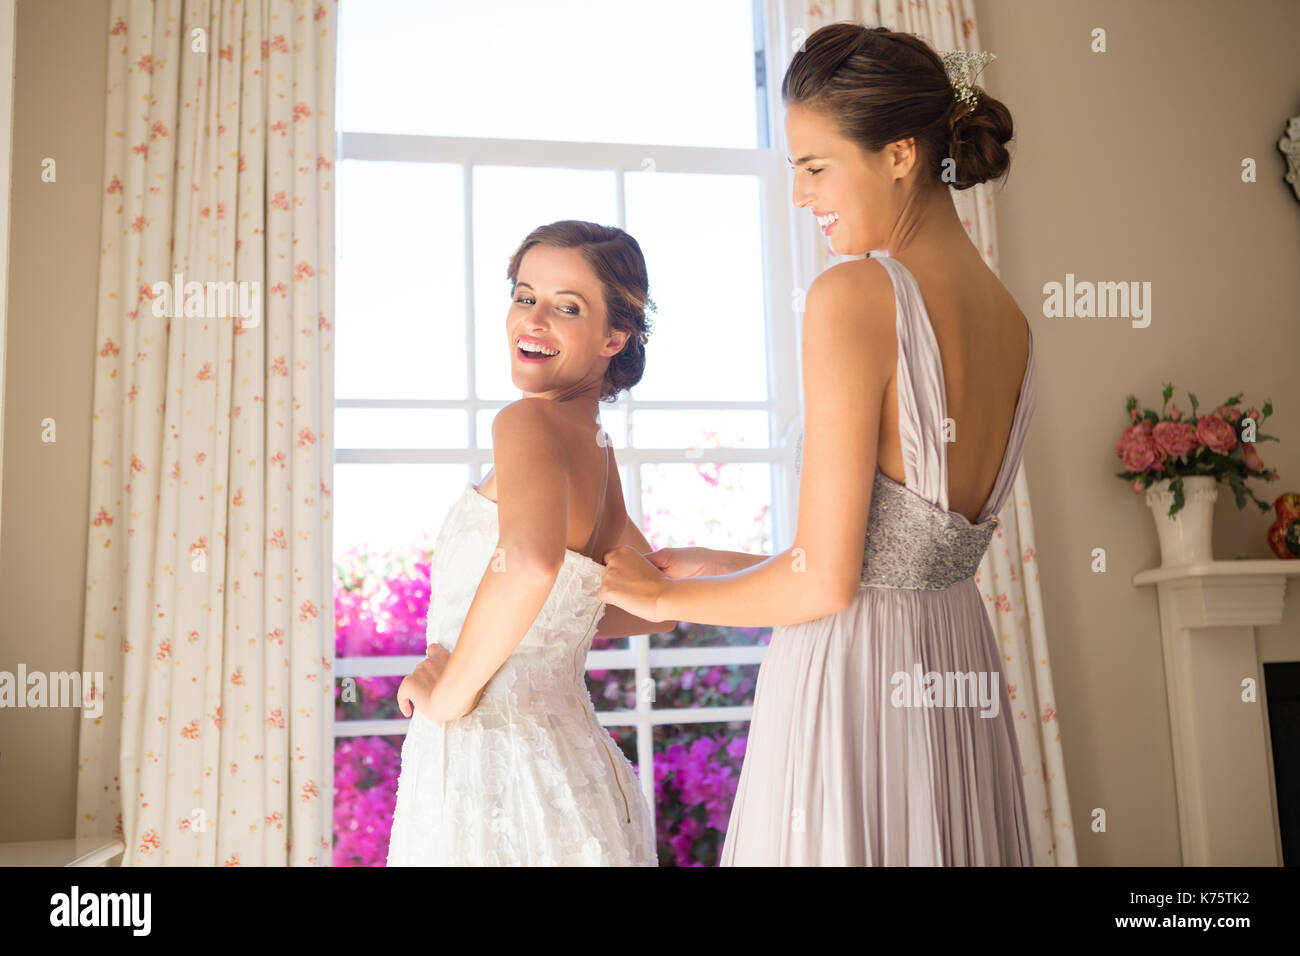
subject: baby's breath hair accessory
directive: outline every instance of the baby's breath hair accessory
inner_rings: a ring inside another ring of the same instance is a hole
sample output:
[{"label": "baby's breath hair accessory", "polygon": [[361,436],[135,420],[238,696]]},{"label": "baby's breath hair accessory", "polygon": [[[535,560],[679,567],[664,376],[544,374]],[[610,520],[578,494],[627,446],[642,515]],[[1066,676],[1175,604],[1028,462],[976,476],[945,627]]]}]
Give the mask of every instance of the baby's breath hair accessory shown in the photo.
[{"label": "baby's breath hair accessory", "polygon": [[995,54],[985,51],[972,52],[953,50],[942,52],[941,58],[955,92],[956,99],[973,108],[976,102],[976,95],[972,87],[974,79],[987,63],[996,58]]}]

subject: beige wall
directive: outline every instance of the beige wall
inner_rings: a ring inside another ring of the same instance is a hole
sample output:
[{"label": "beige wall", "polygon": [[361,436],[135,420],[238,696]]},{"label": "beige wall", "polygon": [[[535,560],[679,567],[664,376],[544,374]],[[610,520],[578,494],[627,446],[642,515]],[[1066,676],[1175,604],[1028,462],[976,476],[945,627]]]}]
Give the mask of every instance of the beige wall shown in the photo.
[{"label": "beige wall", "polygon": [[[0,546],[0,670],[72,671],[80,669],[85,581],[96,298],[106,84],[108,0],[18,0],[4,431],[3,494]],[[79,711],[66,709],[0,711],[0,842],[73,836]],[[55,183],[41,182],[41,162],[47,156],[57,161]],[[42,420],[55,420],[56,442],[41,442]]]},{"label": "beige wall", "polygon": [[[1024,456],[1037,530],[1041,586],[1079,858],[1083,865],[1178,864],[1179,850],[1173,768],[1155,595],[1130,583],[1133,574],[1160,561],[1150,510],[1113,473],[1121,469],[1111,449],[1122,425],[1127,393],[1158,409],[1162,383],[1173,381],[1181,409],[1190,389],[1205,408],[1238,391],[1259,405],[1271,397],[1276,415],[1263,429],[1282,441],[1261,444],[1261,456],[1283,476],[1257,495],[1270,503],[1282,490],[1300,491],[1300,406],[1296,364],[1300,351],[1300,205],[1282,178],[1286,164],[1276,145],[1288,117],[1300,113],[1300,74],[1295,69],[1300,7],[1294,0],[1029,2],[978,1],[981,46],[1000,57],[983,74],[991,93],[1010,106],[1017,128],[1017,149],[997,208],[1002,277],[1035,327],[1040,395]],[[1119,319],[1051,319],[1042,317],[1043,284],[1075,279],[1151,281],[1151,326],[1139,330]],[[1252,506],[1240,512],[1223,485],[1215,516],[1216,557],[1272,557],[1263,535],[1270,520]],[[1271,653],[1300,644],[1300,591],[1293,580],[1285,624],[1264,636]],[[1088,826],[1094,807],[1107,810],[1108,833],[1094,835]],[[1106,29],[1109,53],[1090,53],[1090,30]],[[1090,572],[1091,550],[1101,546],[1109,558],[1105,575]],[[1258,183],[1239,181],[1243,157],[1258,161]]]},{"label": "beige wall", "polygon": [[[1300,5],[1288,0],[1101,2],[978,0],[982,46],[1000,56],[984,73],[987,87],[1011,107],[1017,126],[1016,156],[998,205],[1002,276],[1035,326],[1040,397],[1025,457],[1035,511],[1045,612],[1080,860],[1084,865],[1177,864],[1179,844],[1155,595],[1130,583],[1132,573],[1159,562],[1150,512],[1117,477],[1111,449],[1129,392],[1154,405],[1164,380],[1196,392],[1204,406],[1242,389],[1250,401],[1272,398],[1277,416],[1266,429],[1283,440],[1262,445],[1263,458],[1285,476],[1260,497],[1300,488],[1300,407],[1293,384],[1300,337],[1300,206],[1281,179],[1283,160],[1275,145],[1287,116],[1300,112],[1300,79],[1293,69]],[[79,667],[83,605],[107,13],[107,2],[19,2],[13,207],[0,576],[0,669],[70,670]],[[0,719],[0,841],[71,836],[74,820],[77,716],[70,712],[10,711]],[[1133,329],[1119,320],[1042,318],[1042,285],[1071,272],[1079,279],[1152,281],[1153,318],[1149,329]],[[1269,557],[1263,535],[1268,520],[1252,508],[1239,513],[1225,491],[1216,516],[1217,554]],[[1300,643],[1300,595],[1292,593],[1286,623],[1264,635],[1269,654]],[[59,160],[57,185],[41,184],[38,163],[47,154]],[[1242,185],[1238,170],[1244,156],[1258,160],[1260,182]],[[58,421],[58,444],[39,442],[39,421],[49,415]],[[1106,548],[1110,570],[1096,575],[1088,568],[1093,547]],[[1089,32],[1106,28],[1109,53],[1089,53]],[[1090,833],[1090,812],[1107,810],[1108,833]]]}]

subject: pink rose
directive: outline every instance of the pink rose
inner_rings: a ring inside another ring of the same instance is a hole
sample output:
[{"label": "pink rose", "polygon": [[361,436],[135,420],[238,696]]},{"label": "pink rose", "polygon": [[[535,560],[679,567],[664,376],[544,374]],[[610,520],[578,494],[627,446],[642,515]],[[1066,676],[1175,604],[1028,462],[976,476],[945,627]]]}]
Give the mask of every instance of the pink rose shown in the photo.
[{"label": "pink rose", "polygon": [[1141,435],[1151,435],[1151,427],[1149,423],[1144,419],[1123,429],[1115,444],[1114,449],[1117,455],[1121,455],[1123,447],[1135,437]]},{"label": "pink rose", "polygon": [[1221,406],[1215,410],[1214,414],[1218,416],[1236,422],[1241,416],[1241,414],[1235,407]]},{"label": "pink rose", "polygon": [[1150,424],[1145,420],[1125,429],[1116,443],[1116,449],[1126,469],[1135,472],[1142,472],[1154,467],[1161,468],[1166,453],[1157,444],[1153,436]]},{"label": "pink rose", "polygon": [[1143,483],[1139,480],[1134,482],[1133,489],[1134,493],[1138,493],[1142,492],[1143,488]]},{"label": "pink rose", "polygon": [[1161,422],[1154,426],[1153,435],[1156,444],[1169,456],[1175,458],[1188,454],[1198,445],[1196,428],[1191,423],[1172,421]]},{"label": "pink rose", "polygon": [[1200,418],[1197,425],[1196,434],[1199,441],[1215,452],[1226,455],[1237,445],[1236,430],[1227,422],[1217,415],[1205,415]]},{"label": "pink rose", "polygon": [[1171,404],[1170,409],[1170,418],[1174,421],[1178,421],[1181,414],[1176,405]]},{"label": "pink rose", "polygon": [[1248,470],[1257,473],[1264,471],[1264,465],[1260,456],[1253,442],[1243,442],[1243,456],[1244,462]]},{"label": "pink rose", "polygon": [[1259,408],[1252,408],[1246,415],[1253,420],[1258,424],[1260,413]]}]

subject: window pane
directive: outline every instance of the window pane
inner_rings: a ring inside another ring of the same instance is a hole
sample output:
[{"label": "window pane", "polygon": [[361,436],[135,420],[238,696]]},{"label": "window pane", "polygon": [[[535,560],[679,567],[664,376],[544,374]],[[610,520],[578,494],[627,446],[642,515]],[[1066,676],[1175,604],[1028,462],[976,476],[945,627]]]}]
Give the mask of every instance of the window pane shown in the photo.
[{"label": "window pane", "polygon": [[753,0],[657,0],[653,3],[624,0],[499,0],[489,3],[431,3],[426,0],[367,0],[340,4],[339,111],[343,130],[429,135],[754,148],[758,143]]},{"label": "window pane", "polygon": [[453,165],[342,160],[339,164],[339,222],[337,252],[336,394],[337,398],[461,398],[466,391],[465,270],[461,168]]},{"label": "window pane", "polygon": [[341,408],[335,411],[335,448],[462,448],[467,447],[466,412],[450,409],[375,409]]},{"label": "window pane", "polygon": [[[403,716],[396,700],[396,694],[403,676],[335,678],[335,723],[364,720],[398,719]],[[424,653],[426,649],[422,638],[418,653]],[[395,671],[404,669],[394,666]]]},{"label": "window pane", "polygon": [[332,861],[334,866],[386,866],[403,740],[401,735],[336,738],[334,750],[334,843]]},{"label": "window pane", "polygon": [[661,725],[654,728],[655,806],[659,862],[661,866],[716,866],[719,862],[746,748],[749,725],[743,722]]},{"label": "window pane", "polygon": [[605,670],[600,669],[591,669],[586,672],[585,676],[587,688],[596,711],[634,710],[637,704],[635,671],[631,669]]},{"label": "window pane", "polygon": [[531,230],[556,220],[575,219],[609,224],[617,221],[614,172],[546,168],[475,166],[473,171],[474,243],[477,395],[482,398],[515,400],[522,394],[511,378],[512,351],[506,335],[505,322],[511,300],[506,270],[511,256]]},{"label": "window pane", "polygon": [[[748,648],[760,644],[765,646],[772,643],[772,627],[715,627],[710,624],[687,624],[678,622],[671,632],[650,634],[650,648]],[[726,665],[722,670],[737,673],[750,665]],[[750,700],[737,700],[735,704],[752,704]],[[741,687],[741,682],[733,680],[731,688]],[[656,701],[655,706],[670,706]]]},{"label": "window pane", "polygon": [[693,464],[648,464],[642,466],[643,531],[652,548],[697,546],[752,553],[771,554],[771,465],[764,463],[731,463],[701,462]]},{"label": "window pane", "polygon": [[761,244],[759,185],[757,177],[647,172],[626,174],[627,227],[646,255],[651,297],[655,300],[644,378],[632,391],[636,400],[763,400],[767,398],[766,336]]},{"label": "window pane", "polygon": [[688,451],[719,447],[736,448],[769,448],[768,413],[760,411],[718,410],[689,410],[677,411],[655,410],[638,410],[633,414],[634,441],[639,448],[682,448]]},{"label": "window pane", "polygon": [[469,477],[464,465],[399,464],[359,464],[341,463],[335,465],[334,516],[334,555],[336,560],[353,547],[365,554],[376,554],[392,549],[406,549],[418,544],[430,547],[449,508],[463,491]]},{"label": "window pane", "polygon": [[[736,665],[718,665],[678,668],[659,668],[654,671],[654,708],[671,709],[700,707],[753,706],[759,667],[756,663]],[[688,646],[711,646],[701,642],[693,642]],[[741,640],[732,640],[731,645],[741,644]]]}]

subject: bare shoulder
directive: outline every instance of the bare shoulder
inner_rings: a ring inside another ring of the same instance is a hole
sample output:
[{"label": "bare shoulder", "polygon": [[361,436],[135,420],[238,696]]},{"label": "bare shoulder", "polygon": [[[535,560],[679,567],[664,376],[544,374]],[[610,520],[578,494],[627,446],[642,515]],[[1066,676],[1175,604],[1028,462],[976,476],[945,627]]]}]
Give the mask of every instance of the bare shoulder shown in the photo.
[{"label": "bare shoulder", "polygon": [[858,342],[881,347],[892,347],[896,325],[894,284],[883,266],[869,259],[843,261],[827,269],[816,278],[808,292],[805,313],[806,328],[815,335],[819,326],[842,340],[851,337]]},{"label": "bare shoulder", "polygon": [[492,429],[495,469],[499,475],[507,471],[519,475],[526,475],[539,469],[558,474],[565,474],[570,466],[567,443],[554,441],[555,436],[562,433],[562,423],[559,411],[549,399],[527,396],[502,408],[493,420]]},{"label": "bare shoulder", "polygon": [[511,436],[555,423],[558,412],[550,400],[538,397],[526,397],[517,400],[502,408],[493,420],[492,429],[494,441],[504,438],[508,440]]},{"label": "bare shoulder", "polygon": [[822,296],[835,297],[868,293],[878,298],[887,294],[891,299],[893,295],[893,285],[883,266],[872,259],[854,259],[842,262],[830,267],[816,277],[809,294],[819,292]]}]

